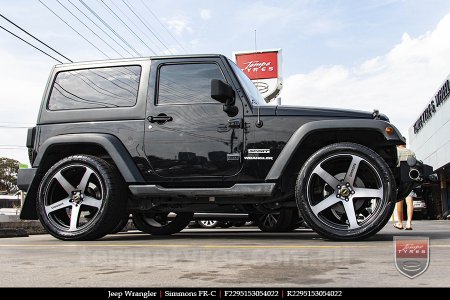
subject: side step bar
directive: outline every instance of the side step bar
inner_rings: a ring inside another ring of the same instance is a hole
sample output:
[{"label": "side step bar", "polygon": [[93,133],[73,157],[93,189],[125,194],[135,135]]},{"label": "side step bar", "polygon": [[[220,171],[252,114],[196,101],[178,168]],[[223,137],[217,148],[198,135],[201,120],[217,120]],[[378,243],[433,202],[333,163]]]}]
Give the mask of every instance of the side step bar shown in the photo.
[{"label": "side step bar", "polygon": [[227,188],[167,188],[157,185],[130,185],[129,188],[133,195],[137,196],[172,197],[222,197],[245,196],[272,196],[276,183],[250,183],[248,184],[235,184],[234,186]]}]

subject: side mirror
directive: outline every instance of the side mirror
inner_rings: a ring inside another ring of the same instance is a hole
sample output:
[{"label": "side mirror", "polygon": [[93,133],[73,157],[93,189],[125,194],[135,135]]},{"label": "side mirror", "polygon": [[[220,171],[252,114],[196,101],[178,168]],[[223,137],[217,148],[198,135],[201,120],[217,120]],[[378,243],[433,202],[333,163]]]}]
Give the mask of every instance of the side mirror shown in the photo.
[{"label": "side mirror", "polygon": [[226,112],[228,116],[233,117],[238,114],[239,110],[235,105],[235,93],[233,89],[230,85],[226,83],[221,80],[215,79],[211,79],[211,97],[219,102],[224,103],[223,108],[224,112]]},{"label": "side mirror", "polygon": [[232,103],[229,103],[229,105],[234,105],[234,99],[235,93],[231,86],[221,80],[216,79],[212,79],[211,82],[211,97],[216,100],[222,103],[226,103],[227,101],[232,100]]}]

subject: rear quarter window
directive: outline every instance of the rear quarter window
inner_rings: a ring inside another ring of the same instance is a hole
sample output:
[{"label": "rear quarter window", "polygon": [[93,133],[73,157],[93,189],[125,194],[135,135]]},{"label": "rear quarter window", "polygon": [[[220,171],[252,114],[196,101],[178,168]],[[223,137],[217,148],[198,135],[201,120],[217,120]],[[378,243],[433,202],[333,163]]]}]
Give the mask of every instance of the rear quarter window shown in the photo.
[{"label": "rear quarter window", "polygon": [[52,111],[63,110],[103,108],[131,107],[136,104],[141,73],[141,66],[121,66],[119,67],[111,67],[77,70],[59,72],[54,80],[50,97],[48,103],[47,108]]}]

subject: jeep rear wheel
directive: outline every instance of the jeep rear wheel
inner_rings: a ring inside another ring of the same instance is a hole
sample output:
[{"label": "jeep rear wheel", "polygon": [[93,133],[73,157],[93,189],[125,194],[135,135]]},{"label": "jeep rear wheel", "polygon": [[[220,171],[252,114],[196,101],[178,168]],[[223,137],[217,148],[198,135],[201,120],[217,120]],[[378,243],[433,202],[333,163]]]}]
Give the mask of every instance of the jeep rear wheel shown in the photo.
[{"label": "jeep rear wheel", "polygon": [[193,217],[193,213],[178,213],[156,212],[150,211],[148,212],[141,212],[133,213],[133,221],[137,229],[149,234],[156,235],[169,235],[180,232],[182,230],[189,224]]},{"label": "jeep rear wheel", "polygon": [[99,238],[111,232],[117,224],[126,208],[126,195],[124,183],[114,166],[97,157],[85,155],[77,155],[65,158],[55,164],[52,168],[48,170],[41,182],[38,193],[38,209],[40,221],[47,231],[58,239],[67,240],[91,240]]},{"label": "jeep rear wheel", "polygon": [[377,233],[388,221],[394,209],[396,189],[392,173],[385,161],[375,152],[364,146],[352,143],[339,143],[324,147],[312,155],[303,166],[299,174],[296,185],[296,200],[301,214],[312,228],[323,237],[336,240],[354,240],[367,238]]}]

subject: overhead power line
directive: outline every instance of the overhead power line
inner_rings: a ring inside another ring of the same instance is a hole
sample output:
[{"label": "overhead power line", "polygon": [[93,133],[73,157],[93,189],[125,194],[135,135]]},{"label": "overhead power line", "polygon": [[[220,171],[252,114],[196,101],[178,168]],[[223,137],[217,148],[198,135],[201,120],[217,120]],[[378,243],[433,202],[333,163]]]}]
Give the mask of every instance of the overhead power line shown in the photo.
[{"label": "overhead power line", "polygon": [[[137,29],[144,35],[149,39],[147,40],[152,40],[152,38],[146,33],[141,29],[141,27],[136,24],[133,20],[133,18],[128,16],[118,5],[113,2],[115,1],[110,0],[110,4],[111,4],[124,16],[134,25],[136,29]],[[162,50],[158,45],[153,43],[158,49],[159,51],[163,51]],[[102,0],[101,0],[104,5],[109,8],[109,6]],[[155,54],[157,55],[156,52]]]},{"label": "overhead power line", "polygon": [[186,53],[187,51],[184,47],[179,41],[170,31],[159,19],[158,17],[145,2],[146,1],[142,0],[141,1],[145,7],[153,16],[157,21],[168,33],[177,43]]},{"label": "overhead power line", "polygon": [[26,30],[19,26],[15,23],[10,20],[1,14],[0,15],[1,17],[13,25],[18,28],[25,33],[45,46],[61,56],[71,62],[73,62],[73,61],[56,50],[50,46],[33,35]]},{"label": "overhead power line", "polygon": [[10,125],[10,124],[14,125],[29,126],[27,125],[31,126],[35,126],[34,125],[33,123],[29,123],[13,122],[0,122],[0,125]]},{"label": "overhead power line", "polygon": [[27,129],[30,127],[28,126],[10,126],[0,125],[0,128],[16,129]]},{"label": "overhead power line", "polygon": [[133,55],[129,50],[122,46],[122,44],[121,44],[109,34],[91,18],[84,12],[79,8],[70,0],[69,1],[69,3],[73,6],[88,19],[98,28],[105,34],[120,47],[131,56],[133,56]]},{"label": "overhead power line", "polygon": [[110,58],[107,54],[100,49],[90,41],[86,38],[74,28],[64,20],[55,12],[50,8],[41,0],[38,1],[43,5],[58,18],[63,22],[75,32],[82,38],[87,42],[94,47],[105,56],[108,58]]},{"label": "overhead power line", "polygon": [[133,35],[146,47],[154,54],[156,55],[156,53],[146,42],[142,40],[142,38],[138,35],[128,26],[126,22],[123,21],[121,17],[116,14],[103,0],[100,0],[106,8],[108,12],[109,13],[126,27],[127,30]]},{"label": "overhead power line", "polygon": [[118,51],[107,42],[95,32],[81,20],[71,11],[63,4],[58,0],[56,1],[65,9],[74,17],[91,32],[107,45],[110,48],[121,57],[123,57]]},{"label": "overhead power line", "polygon": [[64,63],[46,52],[37,47],[20,37],[7,29],[2,26],[0,26],[0,28],[4,30],[17,38],[21,40],[32,47],[36,49],[44,54],[57,61],[60,63]]},{"label": "overhead power line", "polygon": [[27,148],[26,146],[18,145],[0,145],[0,148],[4,148],[8,149],[15,148]]},{"label": "overhead power line", "polygon": [[152,34],[168,51],[168,52],[173,54],[171,50],[169,49],[165,43],[164,44],[153,31],[142,19],[133,9],[130,4],[129,4],[124,0],[121,1],[129,8],[129,9],[141,22]]},{"label": "overhead power line", "polygon": [[[142,55],[122,37],[106,22],[92,9],[82,0],[79,1],[98,19],[115,35],[131,49],[139,56],[143,56]],[[38,0],[40,1],[42,0]]]}]

